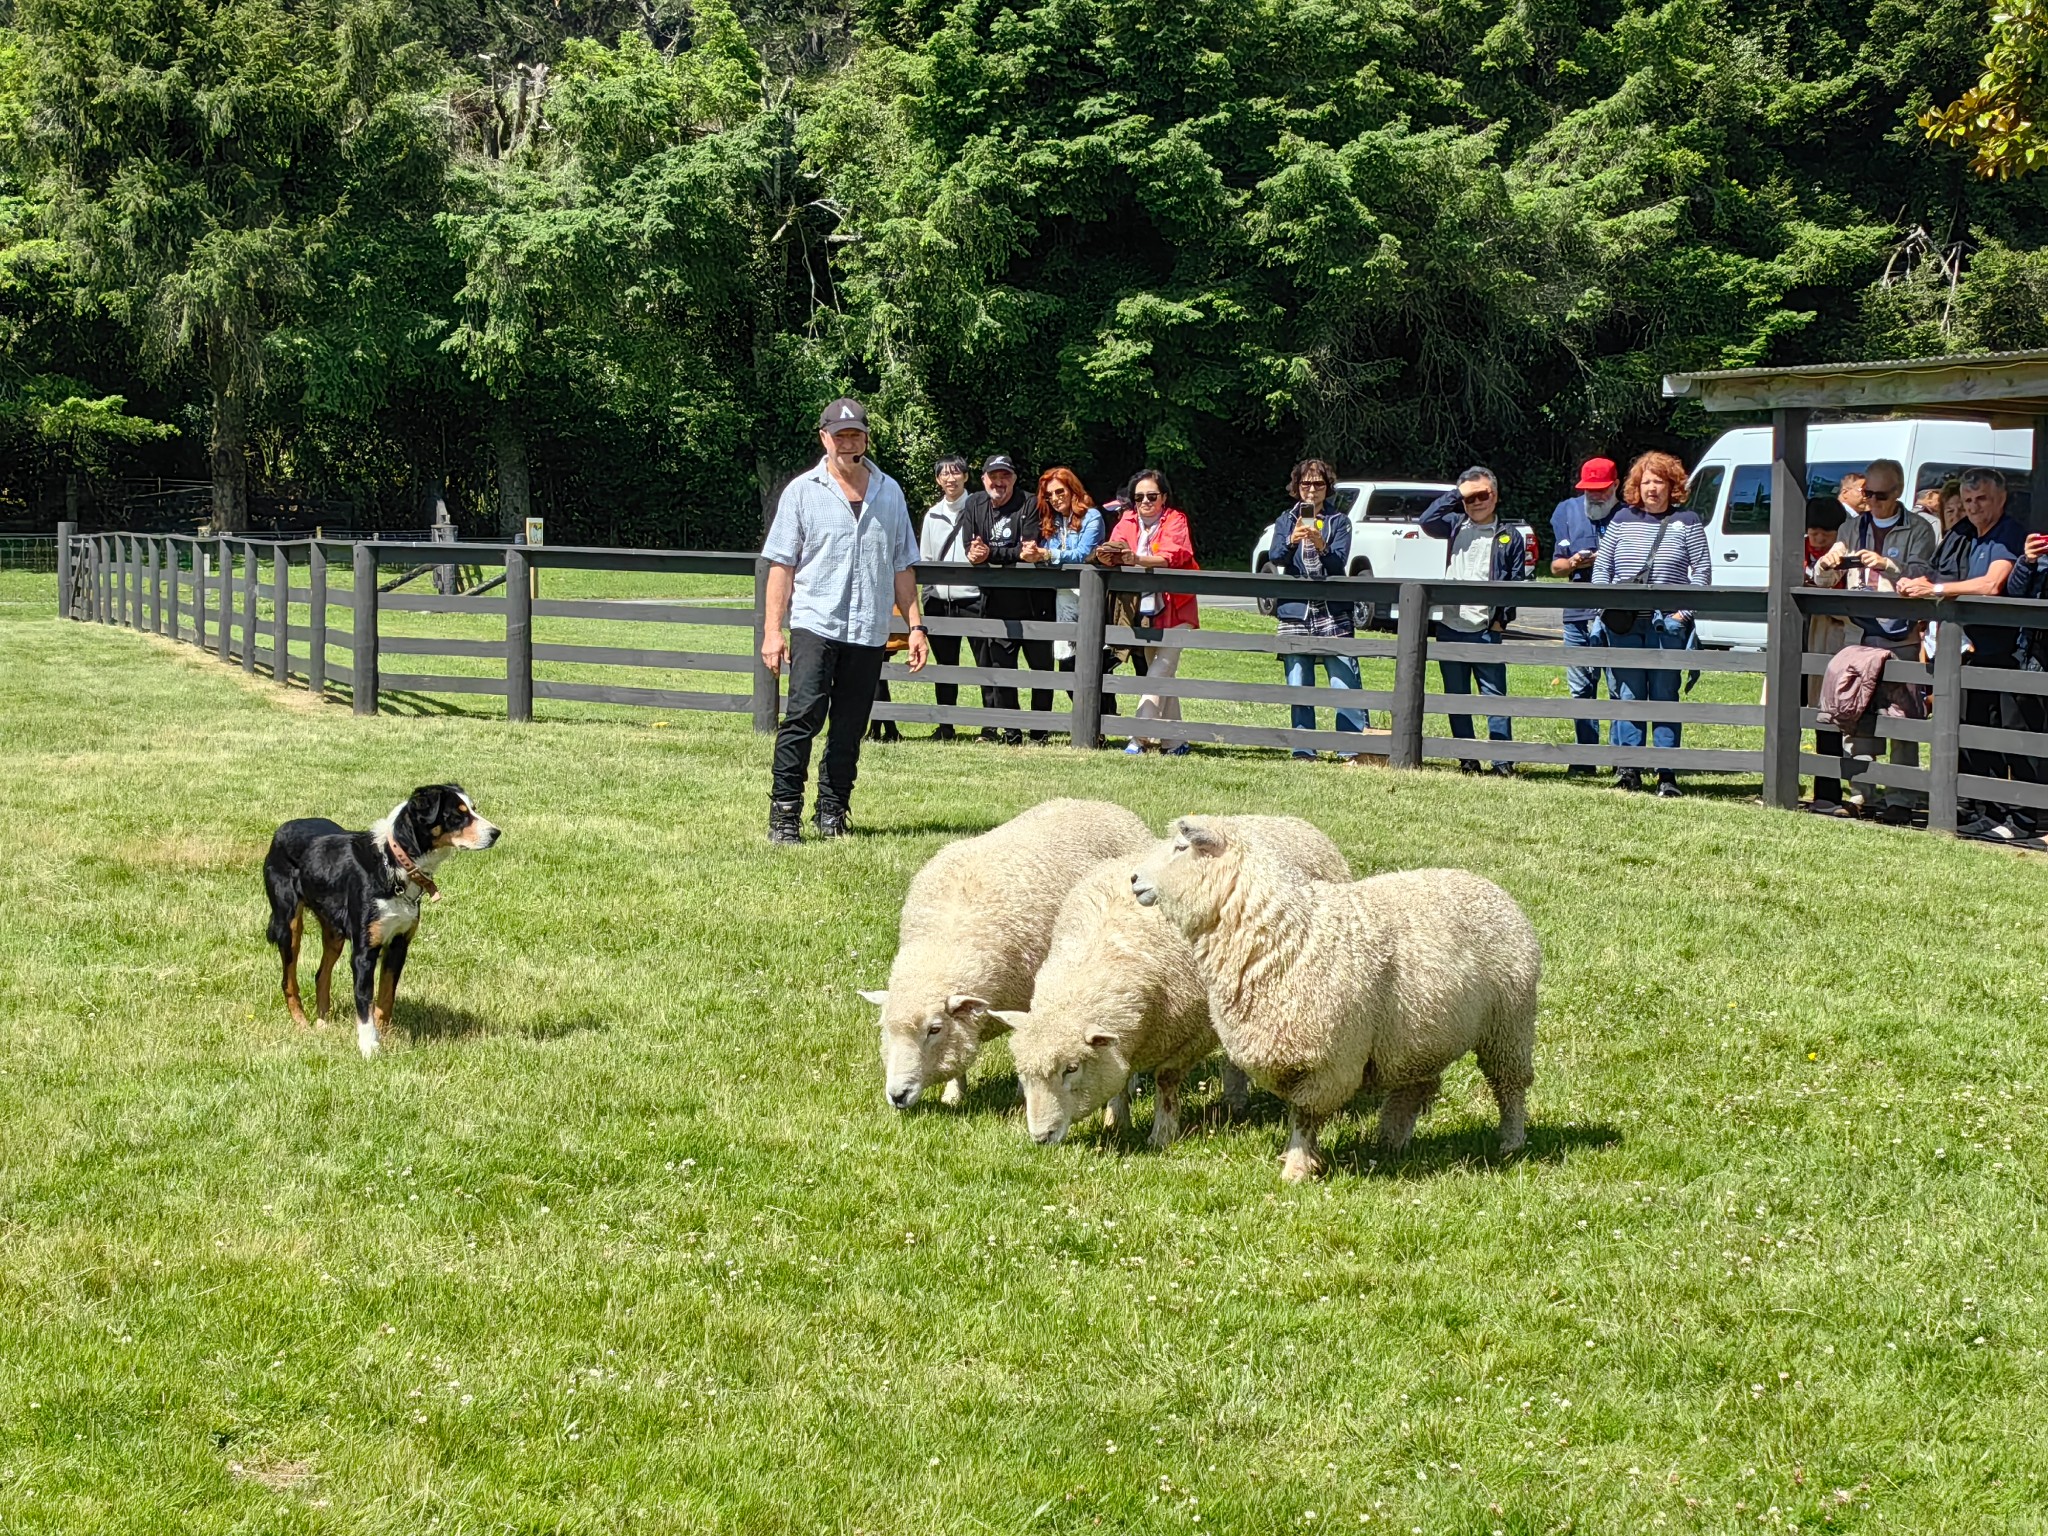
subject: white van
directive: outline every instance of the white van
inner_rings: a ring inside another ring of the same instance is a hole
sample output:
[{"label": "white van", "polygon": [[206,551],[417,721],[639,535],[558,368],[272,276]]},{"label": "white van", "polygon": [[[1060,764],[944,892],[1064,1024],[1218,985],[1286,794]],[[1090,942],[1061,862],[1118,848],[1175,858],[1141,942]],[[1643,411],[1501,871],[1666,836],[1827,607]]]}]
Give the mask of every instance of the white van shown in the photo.
[{"label": "white van", "polygon": [[[2025,521],[2029,499],[2033,436],[2028,429],[1994,429],[1987,423],[1939,418],[1814,424],[1808,429],[1808,498],[1833,497],[1844,475],[1864,470],[1874,458],[1892,458],[1905,466],[1908,505],[1929,487],[1938,487],[1972,467],[1996,467],[2006,474],[2010,491],[2009,509]],[[1691,471],[1689,504],[1706,527],[1715,585],[1762,589],[1768,584],[1772,443],[1770,427],[1741,427],[1722,434]],[[1764,622],[1702,615],[1697,625],[1701,644],[1756,650],[1767,643]]]},{"label": "white van", "polygon": [[[1449,483],[1378,481],[1340,481],[1331,490],[1329,508],[1349,517],[1353,533],[1347,576],[1372,576],[1387,580],[1442,580],[1448,565],[1449,543],[1423,535],[1417,520],[1430,504],[1456,487]],[[1267,524],[1251,549],[1248,569],[1257,573],[1271,544],[1275,523]],[[1526,576],[1533,578],[1536,568],[1537,534],[1527,522],[1515,522],[1526,542]],[[1389,603],[1383,613],[1376,604],[1364,604],[1358,620],[1362,628],[1396,617],[1397,607]]]}]

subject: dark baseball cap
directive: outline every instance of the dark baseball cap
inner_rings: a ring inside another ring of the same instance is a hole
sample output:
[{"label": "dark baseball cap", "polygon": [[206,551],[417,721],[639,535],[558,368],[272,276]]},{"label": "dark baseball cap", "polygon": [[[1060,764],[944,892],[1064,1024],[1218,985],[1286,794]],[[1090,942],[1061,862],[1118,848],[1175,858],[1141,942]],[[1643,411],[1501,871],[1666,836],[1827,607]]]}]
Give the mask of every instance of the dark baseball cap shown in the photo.
[{"label": "dark baseball cap", "polygon": [[1006,453],[996,453],[986,457],[981,466],[981,472],[985,474],[991,471],[1007,471],[1015,475],[1016,471],[1012,460]]},{"label": "dark baseball cap", "polygon": [[864,406],[856,400],[846,396],[833,401],[825,407],[819,419],[818,428],[823,431],[836,431],[846,429],[868,430],[868,419]]}]

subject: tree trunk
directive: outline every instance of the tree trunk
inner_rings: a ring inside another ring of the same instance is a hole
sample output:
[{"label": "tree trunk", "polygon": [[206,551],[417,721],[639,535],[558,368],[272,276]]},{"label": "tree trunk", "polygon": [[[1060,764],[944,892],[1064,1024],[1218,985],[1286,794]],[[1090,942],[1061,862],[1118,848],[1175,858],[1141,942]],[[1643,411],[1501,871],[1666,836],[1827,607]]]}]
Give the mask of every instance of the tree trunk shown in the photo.
[{"label": "tree trunk", "polygon": [[530,485],[527,449],[523,432],[509,403],[500,403],[494,413],[491,433],[499,498],[499,527],[501,536],[509,541],[523,532],[531,508]]},{"label": "tree trunk", "polygon": [[239,533],[248,530],[248,511],[246,477],[246,426],[244,400],[231,386],[216,380],[212,390],[211,470],[212,474],[212,526],[215,532]]}]

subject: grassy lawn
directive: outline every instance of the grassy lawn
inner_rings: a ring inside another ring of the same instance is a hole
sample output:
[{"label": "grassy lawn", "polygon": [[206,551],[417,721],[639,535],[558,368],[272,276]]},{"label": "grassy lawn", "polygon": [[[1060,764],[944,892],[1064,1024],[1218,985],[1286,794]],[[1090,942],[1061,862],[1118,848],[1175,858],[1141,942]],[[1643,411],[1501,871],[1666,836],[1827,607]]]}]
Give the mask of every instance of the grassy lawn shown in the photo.
[{"label": "grassy lawn", "polygon": [[[0,1229],[0,1529],[9,1532],[1266,1532],[1974,1531],[2040,1528],[2048,1436],[2030,1408],[2048,1387],[2040,867],[2005,851],[1762,811],[1731,795],[1662,803],[1558,782],[1345,772],[1203,749],[1183,761],[909,741],[864,759],[856,838],[772,854],[763,841],[767,746],[742,717],[587,712],[516,729],[494,718],[353,716],[157,640],[53,620],[49,578],[0,577]],[[936,847],[1057,792],[1113,797],[1146,814],[1296,809],[1327,828],[1360,870],[1458,863],[1500,881],[1529,908],[1548,949],[1529,1154],[1491,1159],[1492,1105],[1467,1064],[1400,1160],[1374,1161],[1367,1118],[1333,1125],[1329,1181],[1283,1188],[1276,1106],[1221,1124],[1213,1075],[1194,1097],[1190,1135],[1162,1155],[1092,1129],[1049,1151],[1027,1141],[1002,1048],[986,1053],[965,1112],[887,1110],[865,987],[883,982],[905,883]],[[419,780],[463,781],[508,838],[448,868],[408,973],[388,1054],[366,1066],[347,1027],[295,1031],[281,1004],[257,869],[276,821],[314,812],[364,826]]]}]

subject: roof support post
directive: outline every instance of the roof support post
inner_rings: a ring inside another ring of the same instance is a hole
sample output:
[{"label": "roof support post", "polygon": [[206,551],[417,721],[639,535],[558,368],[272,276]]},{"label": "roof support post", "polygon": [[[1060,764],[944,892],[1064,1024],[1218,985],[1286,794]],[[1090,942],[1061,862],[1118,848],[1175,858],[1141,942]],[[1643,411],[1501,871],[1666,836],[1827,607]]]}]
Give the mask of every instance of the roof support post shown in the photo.
[{"label": "roof support post", "polygon": [[2032,459],[2028,514],[2025,521],[2029,531],[2048,531],[2048,416],[2036,415],[2032,420]]},{"label": "roof support post", "polygon": [[1801,707],[1804,693],[1801,670],[1805,639],[1803,619],[1792,596],[1802,581],[1808,447],[1807,432],[1811,411],[1794,406],[1773,411],[1773,453],[1767,620],[1768,624],[1763,797],[1765,804],[1795,810],[1800,798]]}]

